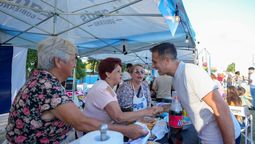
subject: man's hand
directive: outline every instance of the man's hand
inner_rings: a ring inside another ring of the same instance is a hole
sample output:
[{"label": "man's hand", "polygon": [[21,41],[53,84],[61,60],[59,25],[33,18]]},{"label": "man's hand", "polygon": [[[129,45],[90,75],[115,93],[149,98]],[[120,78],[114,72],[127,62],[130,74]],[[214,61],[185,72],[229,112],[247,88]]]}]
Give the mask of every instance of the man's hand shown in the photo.
[{"label": "man's hand", "polygon": [[153,115],[155,116],[164,112],[164,111],[163,107],[158,106],[154,106],[152,107],[153,111]]},{"label": "man's hand", "polygon": [[164,104],[166,105],[162,105],[162,107],[164,111],[165,112],[169,112],[170,110],[171,104]]},{"label": "man's hand", "polygon": [[145,115],[147,116],[154,117],[159,114],[161,114],[164,110],[162,107],[158,106],[153,106],[153,107],[146,109],[147,114]]}]

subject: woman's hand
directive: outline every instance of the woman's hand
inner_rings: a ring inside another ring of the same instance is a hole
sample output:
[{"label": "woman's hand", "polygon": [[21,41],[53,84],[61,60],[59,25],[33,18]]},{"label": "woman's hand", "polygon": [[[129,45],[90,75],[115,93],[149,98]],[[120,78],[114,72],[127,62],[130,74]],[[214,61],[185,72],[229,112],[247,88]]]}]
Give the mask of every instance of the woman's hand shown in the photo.
[{"label": "woman's hand", "polygon": [[149,116],[153,117],[157,115],[162,113],[164,110],[162,107],[157,106],[153,106],[153,107],[146,109],[147,115],[145,116]]},{"label": "woman's hand", "polygon": [[131,139],[136,139],[140,137],[144,136],[148,134],[148,131],[142,127],[138,125],[134,124],[126,126],[127,127],[126,129],[125,136],[129,137]]}]

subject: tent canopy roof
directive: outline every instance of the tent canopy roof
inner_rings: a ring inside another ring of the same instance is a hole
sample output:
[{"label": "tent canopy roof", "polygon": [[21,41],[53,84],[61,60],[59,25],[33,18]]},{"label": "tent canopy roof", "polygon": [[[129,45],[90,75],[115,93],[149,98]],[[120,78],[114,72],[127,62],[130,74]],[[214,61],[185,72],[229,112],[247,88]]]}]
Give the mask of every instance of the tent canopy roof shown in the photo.
[{"label": "tent canopy roof", "polygon": [[[155,2],[154,0],[102,0],[98,1],[92,0],[19,0],[0,0],[0,44],[5,45],[11,44],[15,46],[31,48],[35,49],[37,44],[48,36],[59,36],[73,42],[77,47],[80,56],[90,56],[96,58],[95,55],[102,54],[107,54],[123,55],[123,53],[133,54],[142,51],[147,50],[153,46],[162,42],[171,42],[175,44],[178,49],[195,49],[195,35],[188,18],[181,0],[159,0]],[[179,23],[172,20],[170,21],[166,18],[174,18],[174,14],[180,16],[181,20]],[[168,12],[169,16],[164,15],[164,11]],[[189,38],[189,42],[184,41]]]}]

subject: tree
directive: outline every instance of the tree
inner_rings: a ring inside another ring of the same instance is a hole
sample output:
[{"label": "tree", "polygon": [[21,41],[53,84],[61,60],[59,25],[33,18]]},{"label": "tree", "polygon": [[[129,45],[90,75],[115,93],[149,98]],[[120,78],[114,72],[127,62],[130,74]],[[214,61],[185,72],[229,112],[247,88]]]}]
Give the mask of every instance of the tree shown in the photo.
[{"label": "tree", "polygon": [[27,55],[26,68],[26,75],[27,79],[28,77],[32,71],[36,68],[37,68],[37,60],[38,62],[37,55],[37,51],[33,49],[28,49]]},{"label": "tree", "polygon": [[229,64],[226,71],[229,72],[233,72],[234,74],[235,70],[235,63],[230,63],[232,64]]},{"label": "tree", "polygon": [[79,58],[77,58],[76,73],[76,77],[77,79],[81,79],[82,80],[86,75],[86,64],[82,62],[83,61]]},{"label": "tree", "polygon": [[88,66],[89,64],[91,71],[92,69],[92,74],[95,74],[95,71],[97,71],[97,68],[99,64],[99,61],[94,59],[88,59]]}]

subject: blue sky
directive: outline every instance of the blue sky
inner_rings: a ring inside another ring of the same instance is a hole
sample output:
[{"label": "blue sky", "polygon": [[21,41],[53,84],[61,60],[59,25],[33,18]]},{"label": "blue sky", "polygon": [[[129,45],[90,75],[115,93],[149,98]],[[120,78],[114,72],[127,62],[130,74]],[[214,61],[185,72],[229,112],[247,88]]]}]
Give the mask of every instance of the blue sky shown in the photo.
[{"label": "blue sky", "polygon": [[247,74],[247,68],[252,65],[252,56],[254,55],[255,60],[255,0],[183,0],[184,5],[192,25],[196,33],[196,39],[201,43],[197,46],[198,50],[205,48],[210,52],[211,56],[211,62],[212,66],[216,67],[221,70],[225,70],[230,63],[235,62],[236,64],[236,69],[240,71],[245,75]]}]

